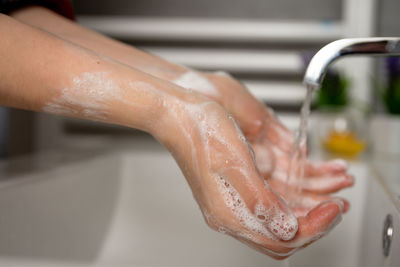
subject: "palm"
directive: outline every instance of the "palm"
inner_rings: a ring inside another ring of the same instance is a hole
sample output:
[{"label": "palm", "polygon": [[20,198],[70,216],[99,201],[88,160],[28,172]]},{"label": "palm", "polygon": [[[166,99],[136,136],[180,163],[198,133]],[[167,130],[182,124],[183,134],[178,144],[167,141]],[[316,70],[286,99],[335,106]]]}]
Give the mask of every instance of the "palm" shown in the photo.
[{"label": "palm", "polygon": [[303,179],[287,179],[289,167],[290,154],[294,139],[294,135],[274,117],[269,114],[266,109],[266,116],[265,125],[258,138],[251,142],[255,152],[258,166],[261,172],[270,184],[271,180],[278,180],[282,183],[287,183],[292,187],[296,187],[309,192],[321,194],[326,194],[338,191],[353,184],[353,178],[347,172],[347,165],[341,160],[335,160],[324,162],[319,162],[307,161],[305,165]]}]

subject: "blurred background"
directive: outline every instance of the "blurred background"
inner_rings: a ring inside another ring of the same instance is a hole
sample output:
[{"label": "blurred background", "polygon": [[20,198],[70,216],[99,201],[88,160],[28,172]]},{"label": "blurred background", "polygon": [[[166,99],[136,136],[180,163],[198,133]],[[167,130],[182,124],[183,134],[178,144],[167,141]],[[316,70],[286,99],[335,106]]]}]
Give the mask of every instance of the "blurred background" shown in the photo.
[{"label": "blurred background", "polygon": [[[400,26],[398,15],[400,8],[400,0],[279,0],[217,0],[190,1],[186,0],[101,0],[97,1],[81,0],[73,2],[79,23],[177,63],[198,69],[211,71],[220,70],[227,71],[246,85],[250,91],[266,104],[274,108],[285,123],[292,129],[296,129],[300,106],[304,97],[304,89],[301,83],[307,55],[333,40],[346,37],[389,36],[400,36]],[[89,146],[109,140],[124,138],[131,139],[144,138],[144,134],[138,131],[115,126],[0,107],[0,158],[12,157],[50,149],[78,146]],[[360,59],[348,59],[337,65],[341,75],[350,82],[344,87],[349,101],[340,102],[338,106],[354,106],[350,103],[358,103],[363,114],[390,114],[378,89],[385,87],[388,80],[384,60]],[[355,119],[341,108],[340,115],[350,122]],[[314,107],[333,104],[317,100]],[[364,149],[358,139],[353,142],[356,149]],[[329,147],[335,139],[322,141]],[[355,132],[363,128],[357,126]]]}]

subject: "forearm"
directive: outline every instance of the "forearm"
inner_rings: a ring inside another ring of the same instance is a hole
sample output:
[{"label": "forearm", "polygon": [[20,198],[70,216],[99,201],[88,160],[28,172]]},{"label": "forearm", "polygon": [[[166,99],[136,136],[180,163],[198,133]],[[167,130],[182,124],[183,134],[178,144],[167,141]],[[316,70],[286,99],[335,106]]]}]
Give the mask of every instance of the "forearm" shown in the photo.
[{"label": "forearm", "polygon": [[163,113],[165,98],[179,98],[185,95],[185,90],[149,75],[77,46],[52,35],[18,22],[8,16],[0,15],[0,59],[0,78],[0,105],[52,113],[125,125],[152,132],[165,113]]},{"label": "forearm", "polygon": [[209,73],[203,73],[191,70],[183,66],[171,63],[163,59],[144,52],[131,46],[112,39],[90,30],[62,17],[47,9],[39,7],[30,7],[16,12],[11,16],[23,22],[45,30],[77,44],[116,60],[122,63],[135,68],[156,77],[173,82],[183,87],[190,88],[200,92],[215,100],[225,107],[238,121],[238,123],[249,139],[253,139],[257,137],[263,128],[262,124],[264,117],[270,115],[265,110],[263,104],[259,102],[240,84],[232,78],[224,75]]},{"label": "forearm", "polygon": [[62,38],[114,59],[120,62],[160,78],[172,81],[187,71],[186,67],[171,63],[163,59],[147,53],[134,47],[112,39],[91,30],[83,27],[76,23],[64,18],[57,14],[45,8],[39,7],[29,7],[10,14],[16,19],[30,25],[37,27],[61,37]]},{"label": "forearm", "polygon": [[[129,47],[106,39],[112,46],[101,44],[104,50],[95,49],[98,54],[37,29],[0,15],[0,90],[0,104],[15,107],[98,120],[134,127],[150,132],[170,150],[184,173],[207,222],[212,228],[227,233],[267,254],[280,258],[288,256],[300,247],[317,239],[336,222],[341,213],[341,203],[327,199],[298,220],[280,197],[274,193],[263,179],[255,161],[261,155],[270,163],[271,151],[278,151],[283,158],[284,152],[270,145],[280,141],[276,138],[287,133],[280,130],[272,131],[260,124],[261,119],[248,123],[247,132],[251,132],[251,127],[266,135],[265,153],[252,153],[249,144],[232,117],[223,107],[208,98],[132,68],[128,66],[128,55],[134,51],[120,52]],[[254,106],[254,115],[261,109],[260,116],[265,116],[259,104],[233,79],[228,79],[218,92],[230,94],[239,104],[248,101],[240,110],[221,101],[236,118],[246,118]],[[61,29],[54,34],[86,46],[78,41],[81,37],[94,45],[102,37],[95,34],[88,38],[84,33],[69,32],[63,25],[47,21],[44,26],[55,25]],[[152,59],[137,59],[132,55],[133,62],[143,61],[153,67]],[[119,59],[124,65],[99,54]],[[222,83],[222,78],[218,77],[214,84]],[[278,161],[286,161],[277,157],[272,159]],[[270,139],[270,130],[275,139]],[[122,47],[113,49],[113,45]],[[242,126],[247,123],[242,119]],[[284,192],[289,192],[285,186]]]}]

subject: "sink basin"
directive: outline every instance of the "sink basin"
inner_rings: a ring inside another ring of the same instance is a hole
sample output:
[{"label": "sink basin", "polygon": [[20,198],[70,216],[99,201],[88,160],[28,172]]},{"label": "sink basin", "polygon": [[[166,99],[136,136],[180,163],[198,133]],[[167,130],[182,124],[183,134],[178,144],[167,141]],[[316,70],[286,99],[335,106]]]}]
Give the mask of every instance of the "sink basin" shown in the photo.
[{"label": "sink basin", "polygon": [[[327,236],[296,254],[286,261],[276,261],[253,250],[233,239],[213,231],[206,226],[184,178],[171,156],[163,149],[152,151],[119,150],[82,155],[77,152],[45,155],[16,161],[3,162],[0,167],[0,266],[202,266],[325,266],[400,266],[399,252],[400,248],[400,223],[398,210],[377,177],[370,172],[366,164],[359,163],[351,165],[351,172],[356,175],[357,183],[353,188],[343,191],[340,195],[350,199],[351,209],[340,224]],[[390,254],[386,258],[382,253],[382,228],[386,214],[393,214],[394,232]]]}]

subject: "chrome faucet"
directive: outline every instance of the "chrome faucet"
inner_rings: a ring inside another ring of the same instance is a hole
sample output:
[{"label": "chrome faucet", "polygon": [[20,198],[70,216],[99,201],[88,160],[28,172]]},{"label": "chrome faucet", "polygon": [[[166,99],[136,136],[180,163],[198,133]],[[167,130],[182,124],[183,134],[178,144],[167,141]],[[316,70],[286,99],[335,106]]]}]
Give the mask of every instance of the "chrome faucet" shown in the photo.
[{"label": "chrome faucet", "polygon": [[325,46],[321,49],[318,52],[312,59],[307,68],[303,82],[310,87],[319,88],[321,85],[329,65],[339,58],[345,56],[358,55],[381,56],[400,56],[400,37],[376,37],[374,38],[357,38],[341,39],[333,42]]}]

